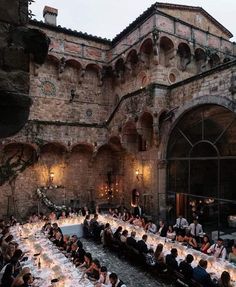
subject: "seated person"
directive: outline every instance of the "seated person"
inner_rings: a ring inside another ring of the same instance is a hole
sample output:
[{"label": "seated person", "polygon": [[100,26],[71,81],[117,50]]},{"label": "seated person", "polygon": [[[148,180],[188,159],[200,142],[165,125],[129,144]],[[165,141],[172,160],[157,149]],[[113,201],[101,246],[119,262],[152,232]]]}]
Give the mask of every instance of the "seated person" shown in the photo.
[{"label": "seated person", "polygon": [[73,258],[73,263],[77,266],[83,263],[84,261],[84,256],[86,252],[85,251],[83,248],[83,245],[81,241],[79,240],[75,243],[74,244],[73,249],[74,247]]},{"label": "seated person", "polygon": [[89,269],[92,264],[92,258],[91,253],[87,252],[86,254],[85,252],[84,258],[84,262],[78,266],[80,267],[78,268],[84,268]]},{"label": "seated person", "polygon": [[26,274],[30,273],[30,269],[28,267],[24,267],[21,271],[16,277],[14,280],[14,281],[11,287],[16,287],[20,286],[24,284],[23,277]]},{"label": "seated person", "polygon": [[207,254],[207,251],[210,247],[210,240],[208,236],[206,235],[204,235],[202,243],[200,249],[200,251],[206,254]]},{"label": "seated person", "polygon": [[90,214],[86,215],[83,223],[83,235],[86,239],[87,238],[91,237],[90,228],[90,215],[88,215]]},{"label": "seated person", "polygon": [[176,233],[175,230],[174,230],[172,225],[169,225],[168,228],[166,237],[171,240],[174,241],[176,237]]},{"label": "seated person", "polygon": [[57,231],[55,234],[55,240],[53,242],[57,247],[62,248],[63,248],[64,244],[63,236],[61,232]]},{"label": "seated person", "polygon": [[101,268],[99,260],[95,259],[91,261],[93,262],[92,263],[91,265],[87,270],[86,268],[85,273],[88,277],[88,279],[95,280],[99,280],[101,271]]},{"label": "seated person", "polygon": [[109,278],[110,272],[108,272],[106,266],[102,266],[101,268],[100,277],[96,285],[94,286],[99,287],[101,287],[109,285],[110,281]]},{"label": "seated person", "polygon": [[232,283],[231,282],[230,274],[226,271],[223,271],[221,275],[221,277],[219,281],[218,287],[233,287]]},{"label": "seated person", "polygon": [[109,223],[106,223],[105,227],[102,234],[102,239],[103,247],[111,247],[113,243],[114,239],[113,238],[113,233],[112,231]]},{"label": "seated person", "polygon": [[152,220],[148,220],[150,221],[146,224],[145,228],[146,232],[150,232],[155,234],[157,231],[157,227],[153,222]]},{"label": "seated person", "polygon": [[146,254],[146,264],[149,266],[154,267],[156,264],[155,258],[154,251],[151,247]]},{"label": "seated person", "polygon": [[159,243],[156,248],[154,255],[155,256],[156,266],[159,270],[160,271],[164,270],[166,268],[165,259],[163,251],[163,244]]},{"label": "seated person", "polygon": [[194,259],[192,255],[190,254],[188,254],[185,259],[184,261],[180,262],[179,267],[179,269],[180,273],[184,275],[184,279],[187,284],[189,284],[193,274],[193,269],[191,265],[191,263],[192,263]]},{"label": "seated person", "polygon": [[215,285],[211,279],[210,274],[206,271],[207,267],[207,261],[202,259],[199,262],[198,266],[193,269],[193,279],[199,283],[202,284],[203,287],[214,287]]},{"label": "seated person", "polygon": [[167,269],[170,271],[178,271],[179,269],[178,263],[176,259],[178,256],[178,252],[176,248],[172,248],[170,254],[166,255],[166,261]]},{"label": "seated person", "polygon": [[159,227],[157,233],[159,235],[162,237],[166,237],[168,228],[163,220],[160,220],[159,223]]},{"label": "seated person", "polygon": [[144,226],[143,225],[143,223],[141,217],[140,218],[137,214],[136,217],[133,221],[133,223],[132,221],[133,225],[140,227]]},{"label": "seated person", "polygon": [[109,276],[110,283],[111,285],[109,286],[122,287],[126,287],[126,286],[118,277],[116,273],[111,273]]},{"label": "seated person", "polygon": [[231,262],[235,264],[236,264],[236,245],[235,243],[232,247],[232,252],[229,253],[229,262]]},{"label": "seated person", "polygon": [[130,237],[127,237],[127,242],[126,240],[127,245],[132,247],[136,249],[137,247],[137,242],[135,238],[136,234],[136,233],[135,231],[131,231],[131,233]]},{"label": "seated person", "polygon": [[188,243],[188,246],[192,247],[194,249],[198,249],[198,244],[195,238],[191,233],[189,236],[189,239],[187,243]]},{"label": "seated person", "polygon": [[145,233],[142,237],[142,239],[137,242],[137,250],[142,254],[146,254],[148,252],[148,248],[146,243],[147,239],[147,235]]},{"label": "seated person", "polygon": [[121,234],[122,230],[122,226],[119,226],[113,235],[113,239],[117,241],[118,242],[120,242],[120,238],[122,233]]},{"label": "seated person", "polygon": [[23,279],[24,283],[20,286],[23,287],[28,287],[33,286],[30,284],[32,284],[34,280],[32,275],[31,273],[27,273],[23,275]]},{"label": "seated person", "polygon": [[121,243],[126,244],[128,235],[128,230],[123,230],[122,235],[121,233],[120,239]]},{"label": "seated person", "polygon": [[224,248],[224,243],[223,239],[219,238],[218,238],[216,243],[210,246],[210,247],[207,251],[208,254],[212,255],[216,258],[226,259],[227,252],[225,246]]},{"label": "seated person", "polygon": [[62,211],[61,216],[60,215],[59,219],[66,219],[67,217],[66,212],[64,211]]}]

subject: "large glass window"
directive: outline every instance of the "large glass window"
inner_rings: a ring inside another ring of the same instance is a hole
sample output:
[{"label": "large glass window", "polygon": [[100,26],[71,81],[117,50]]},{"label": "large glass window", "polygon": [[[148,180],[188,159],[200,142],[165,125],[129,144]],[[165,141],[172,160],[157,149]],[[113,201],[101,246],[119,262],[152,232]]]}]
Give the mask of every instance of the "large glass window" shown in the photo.
[{"label": "large glass window", "polygon": [[[168,159],[168,187],[167,194],[169,205],[173,207],[175,216],[181,213],[191,221],[194,216],[198,216],[206,231],[222,231],[225,233],[233,233],[232,229],[236,224],[236,200],[235,192],[236,182],[236,125],[235,114],[223,107],[215,105],[203,105],[188,112],[181,118],[173,130],[169,139],[167,159]],[[173,215],[169,214],[169,220],[174,221]]]}]

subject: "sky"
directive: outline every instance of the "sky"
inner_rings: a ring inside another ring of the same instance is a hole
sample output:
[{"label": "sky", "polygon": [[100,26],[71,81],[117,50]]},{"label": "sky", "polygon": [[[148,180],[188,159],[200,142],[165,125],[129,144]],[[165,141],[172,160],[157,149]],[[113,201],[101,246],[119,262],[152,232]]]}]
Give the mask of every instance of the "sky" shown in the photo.
[{"label": "sky", "polygon": [[[53,7],[58,9],[57,24],[64,27],[109,39],[113,39],[118,34],[132,22],[149,7],[157,1],[151,0],[34,0],[35,2],[31,4],[29,9],[32,10],[35,19],[39,20],[43,20],[43,9],[45,5]],[[236,0],[167,0],[169,1],[161,0],[159,2],[180,4],[194,6],[199,6],[206,10],[212,16],[230,31],[234,36],[231,40],[236,42],[236,26],[234,17],[236,17]]]}]

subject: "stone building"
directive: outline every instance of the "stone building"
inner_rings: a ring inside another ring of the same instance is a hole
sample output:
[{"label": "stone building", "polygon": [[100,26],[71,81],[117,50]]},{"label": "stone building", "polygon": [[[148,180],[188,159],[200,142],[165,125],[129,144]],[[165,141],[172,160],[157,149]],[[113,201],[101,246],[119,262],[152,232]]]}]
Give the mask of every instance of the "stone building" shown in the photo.
[{"label": "stone building", "polygon": [[[84,206],[103,205],[107,204],[131,208],[132,201],[139,201],[148,215],[166,218],[171,221],[179,212],[188,217],[195,211],[219,226],[221,217],[225,219],[235,210],[234,194],[236,163],[236,128],[235,117],[236,71],[236,45],[229,39],[233,36],[228,30],[202,8],[182,5],[155,3],[111,41],[61,27],[56,25],[57,9],[45,6],[44,13],[45,22],[30,20],[29,27],[39,29],[45,33],[51,40],[47,61],[41,66],[31,60],[30,67],[30,95],[33,102],[27,124],[18,134],[5,140],[2,149],[4,156],[1,163],[20,153],[22,161],[17,164],[24,167],[18,170],[13,189],[7,181],[1,185],[0,212],[5,215],[14,211],[23,216],[30,212],[44,209],[36,193],[38,187],[54,203],[58,205]],[[26,161],[30,161],[30,165],[24,168]]]}]

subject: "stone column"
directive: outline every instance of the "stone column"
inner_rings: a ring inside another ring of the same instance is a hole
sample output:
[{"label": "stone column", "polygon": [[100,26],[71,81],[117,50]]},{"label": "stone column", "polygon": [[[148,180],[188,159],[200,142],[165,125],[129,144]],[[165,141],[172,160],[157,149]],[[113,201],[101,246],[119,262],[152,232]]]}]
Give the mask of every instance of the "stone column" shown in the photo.
[{"label": "stone column", "polygon": [[167,181],[166,183],[167,177],[166,175],[167,171],[167,162],[166,160],[162,160],[160,159],[157,164],[157,177],[158,183],[157,181],[158,187],[157,185],[158,195],[158,217],[162,219],[166,219],[167,213],[166,191],[166,189]]}]

